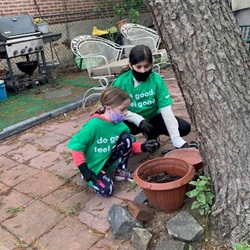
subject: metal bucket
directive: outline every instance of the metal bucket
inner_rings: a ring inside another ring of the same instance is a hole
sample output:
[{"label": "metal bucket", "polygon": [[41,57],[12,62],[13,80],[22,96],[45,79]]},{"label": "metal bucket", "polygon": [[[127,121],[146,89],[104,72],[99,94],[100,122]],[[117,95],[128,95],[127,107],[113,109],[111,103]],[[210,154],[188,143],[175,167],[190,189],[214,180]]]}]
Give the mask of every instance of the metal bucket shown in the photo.
[{"label": "metal bucket", "polygon": [[[56,61],[52,61],[54,60],[50,61],[46,61],[46,65],[48,72],[48,77],[49,83],[54,83],[56,80],[58,76],[59,71],[59,67],[60,63]],[[39,67],[41,70],[45,70],[43,68],[43,64],[41,63],[40,63]]]}]

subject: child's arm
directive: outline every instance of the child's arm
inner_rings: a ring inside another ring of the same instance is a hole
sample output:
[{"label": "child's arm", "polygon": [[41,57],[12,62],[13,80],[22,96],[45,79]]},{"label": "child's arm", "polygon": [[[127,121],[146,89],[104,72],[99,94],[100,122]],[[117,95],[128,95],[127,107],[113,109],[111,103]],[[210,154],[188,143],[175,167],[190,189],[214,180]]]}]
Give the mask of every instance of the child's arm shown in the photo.
[{"label": "child's arm", "polygon": [[75,165],[78,166],[85,162],[85,156],[83,152],[79,152],[74,150],[72,150],[72,154]]},{"label": "child's arm", "polygon": [[170,136],[171,140],[173,144],[176,148],[180,148],[187,142],[182,138],[180,137],[179,128],[178,122],[175,117],[172,110],[171,105],[170,105],[163,108],[161,108],[161,113],[166,126]]},{"label": "child's arm", "polygon": [[127,113],[127,119],[128,121],[133,123],[137,126],[139,127],[139,123],[140,124],[143,119],[144,121],[144,117],[143,117],[140,115],[136,113],[129,111]]},{"label": "child's arm", "polygon": [[135,154],[143,152],[142,151],[141,147],[142,143],[143,142],[134,142],[132,146],[132,148],[131,153]]},{"label": "child's arm", "polygon": [[89,182],[91,180],[95,183],[97,179],[93,171],[91,171],[88,167],[86,162],[85,161],[85,156],[83,152],[79,152],[74,150],[72,150],[72,154],[74,161],[74,162],[83,176],[86,181]]}]

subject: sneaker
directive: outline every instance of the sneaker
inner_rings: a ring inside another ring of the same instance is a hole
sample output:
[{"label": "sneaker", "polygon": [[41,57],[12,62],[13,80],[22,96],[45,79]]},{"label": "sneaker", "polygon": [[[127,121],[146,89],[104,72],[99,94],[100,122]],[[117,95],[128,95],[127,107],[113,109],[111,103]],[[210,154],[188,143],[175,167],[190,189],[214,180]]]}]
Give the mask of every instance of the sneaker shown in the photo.
[{"label": "sneaker", "polygon": [[118,172],[117,170],[115,176],[115,180],[120,181],[126,180],[127,181],[133,182],[133,172],[128,170],[121,170]]}]

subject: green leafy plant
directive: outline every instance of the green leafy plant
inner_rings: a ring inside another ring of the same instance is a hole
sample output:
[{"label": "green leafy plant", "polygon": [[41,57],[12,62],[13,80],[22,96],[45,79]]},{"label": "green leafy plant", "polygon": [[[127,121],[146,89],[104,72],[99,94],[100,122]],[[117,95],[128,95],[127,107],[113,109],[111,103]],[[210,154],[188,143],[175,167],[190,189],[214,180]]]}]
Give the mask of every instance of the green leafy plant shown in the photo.
[{"label": "green leafy plant", "polygon": [[208,217],[211,212],[211,207],[213,200],[215,196],[211,191],[210,186],[211,186],[210,181],[211,178],[203,176],[199,176],[199,177],[196,181],[192,181],[188,183],[196,188],[186,193],[189,198],[194,198],[195,200],[192,204],[191,209],[197,209],[200,215],[205,216],[205,223],[204,227],[205,235],[205,241],[207,241],[207,233]]},{"label": "green leafy plant", "polygon": [[[93,7],[94,12],[102,13],[102,15],[105,15],[110,18],[114,16],[120,20],[124,18],[128,17],[130,22],[137,23],[141,8],[147,2],[144,0],[125,0],[118,2],[115,0],[101,0],[98,4]],[[105,12],[102,11],[104,10]]]},{"label": "green leafy plant", "polygon": [[244,242],[240,244],[241,243],[237,243],[233,244],[234,249],[237,250],[250,250],[250,246],[245,240]]},{"label": "green leafy plant", "polygon": [[113,10],[116,16],[120,19],[122,19],[127,16],[129,17],[129,21],[133,23],[137,23],[138,21],[139,16],[140,12],[139,12],[142,7],[145,3],[145,0],[123,0],[125,1],[121,1],[120,3],[115,1],[115,3],[113,7]]},{"label": "green leafy plant", "polygon": [[130,183],[129,186],[128,191],[127,189],[128,192],[136,188],[137,185],[134,181]]},{"label": "green leafy plant", "polygon": [[192,203],[191,209],[198,209],[198,210],[201,215],[208,216],[211,212],[211,207],[214,196],[215,197],[210,188],[210,179],[209,177],[201,176],[196,180],[198,181],[192,181],[188,183],[196,188],[186,193],[189,198],[193,198],[197,199]]}]

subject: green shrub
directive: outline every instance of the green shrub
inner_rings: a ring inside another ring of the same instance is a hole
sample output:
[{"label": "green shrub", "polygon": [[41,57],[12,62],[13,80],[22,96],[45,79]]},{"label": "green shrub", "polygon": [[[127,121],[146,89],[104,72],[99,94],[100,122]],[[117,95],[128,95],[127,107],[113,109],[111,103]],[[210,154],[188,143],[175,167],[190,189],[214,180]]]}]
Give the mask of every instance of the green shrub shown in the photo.
[{"label": "green shrub", "polygon": [[233,244],[234,249],[237,250],[250,250],[250,246],[245,240],[244,242],[240,244],[241,243],[237,243]]}]

